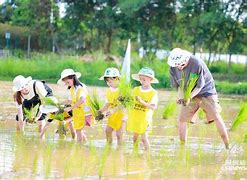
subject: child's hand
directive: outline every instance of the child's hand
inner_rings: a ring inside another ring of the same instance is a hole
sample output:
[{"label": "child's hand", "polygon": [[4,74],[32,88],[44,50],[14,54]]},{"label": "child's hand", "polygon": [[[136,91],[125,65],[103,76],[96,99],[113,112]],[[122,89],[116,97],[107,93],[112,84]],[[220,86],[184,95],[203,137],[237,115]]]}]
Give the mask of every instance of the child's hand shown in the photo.
[{"label": "child's hand", "polygon": [[99,111],[97,113],[97,117],[96,115],[95,120],[99,121],[102,120],[103,120],[104,116],[105,115],[101,113],[103,112]]},{"label": "child's hand", "polygon": [[107,111],[106,113],[106,117],[108,117],[112,114],[111,111]]},{"label": "child's hand", "polygon": [[142,98],[139,96],[137,96],[135,97],[138,102],[141,103],[143,102]]},{"label": "child's hand", "polygon": [[71,107],[67,107],[63,110],[66,112],[69,112],[73,109]]},{"label": "child's hand", "polygon": [[183,99],[179,99],[175,102],[178,104],[184,104],[184,100]]}]

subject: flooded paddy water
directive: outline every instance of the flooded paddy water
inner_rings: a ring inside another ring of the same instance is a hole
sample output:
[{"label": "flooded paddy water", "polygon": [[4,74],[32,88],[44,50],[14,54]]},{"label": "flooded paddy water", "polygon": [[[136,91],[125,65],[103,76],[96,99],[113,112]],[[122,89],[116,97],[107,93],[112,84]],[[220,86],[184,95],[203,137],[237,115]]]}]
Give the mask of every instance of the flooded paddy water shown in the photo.
[{"label": "flooded paddy water", "polygon": [[[97,179],[201,179],[247,179],[247,142],[243,142],[243,136],[246,132],[247,124],[243,124],[234,131],[229,132],[231,142],[230,149],[226,150],[218,134],[214,123],[208,125],[204,123],[205,118],[197,118],[196,124],[189,124],[189,132],[188,142],[186,146],[181,146],[179,140],[177,122],[177,113],[172,117],[168,119],[162,119],[162,113],[164,108],[167,103],[176,99],[176,93],[169,91],[159,90],[159,109],[154,113],[153,128],[153,133],[149,136],[151,148],[149,153],[145,152],[142,145],[139,146],[139,150],[133,150],[132,143],[132,135],[128,133],[124,133],[125,145],[120,148],[117,147],[115,136],[112,147],[107,147],[104,133],[105,121],[96,124],[85,129],[88,139],[86,144],[80,145],[71,139],[70,133],[63,139],[59,138],[55,132],[57,127],[57,122],[53,122],[51,127],[47,130],[45,139],[41,140],[37,131],[37,124],[26,124],[24,135],[16,132],[16,126],[15,117],[16,111],[12,93],[12,82],[1,82],[0,84],[0,179]],[[239,109],[240,100],[247,97],[235,98],[228,96],[220,96],[220,100],[223,111],[222,115],[226,124],[227,128],[229,128]],[[60,99],[65,99],[66,93],[62,87],[51,84],[56,97]],[[89,87],[89,92],[97,91],[99,97],[103,98],[106,88],[98,87]]]}]

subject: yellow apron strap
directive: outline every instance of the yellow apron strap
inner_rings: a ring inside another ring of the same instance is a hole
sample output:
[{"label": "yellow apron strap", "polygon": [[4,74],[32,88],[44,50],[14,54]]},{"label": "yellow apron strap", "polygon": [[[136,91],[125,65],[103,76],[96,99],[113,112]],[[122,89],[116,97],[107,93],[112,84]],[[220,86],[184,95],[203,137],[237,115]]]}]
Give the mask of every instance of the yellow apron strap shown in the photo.
[{"label": "yellow apron strap", "polygon": [[80,98],[81,92],[81,88],[79,89],[78,90],[76,94],[76,100],[77,102]]},{"label": "yellow apron strap", "polygon": [[72,97],[72,103],[74,103],[75,99],[74,92],[74,88],[73,85],[70,89],[71,99]]}]

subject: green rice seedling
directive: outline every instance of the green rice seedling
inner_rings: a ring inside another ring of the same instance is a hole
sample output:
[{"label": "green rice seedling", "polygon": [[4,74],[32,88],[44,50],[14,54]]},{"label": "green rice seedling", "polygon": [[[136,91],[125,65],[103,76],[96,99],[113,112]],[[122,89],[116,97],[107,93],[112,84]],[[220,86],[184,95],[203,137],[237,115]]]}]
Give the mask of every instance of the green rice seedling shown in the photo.
[{"label": "green rice seedling", "polygon": [[185,82],[185,74],[183,71],[182,76],[181,89],[183,94],[184,104],[185,106],[186,104],[191,97],[191,93],[195,87],[198,79],[199,78],[198,74],[192,73],[190,73],[189,78],[187,82]]},{"label": "green rice seedling", "polygon": [[119,93],[120,95],[118,99],[120,103],[124,108],[128,108],[129,109],[133,107],[134,105],[134,98],[132,94],[132,87],[131,83],[129,83],[127,82],[125,77],[124,76],[120,78],[119,89]]},{"label": "green rice seedling", "polygon": [[169,103],[165,106],[162,117],[163,119],[167,119],[173,116],[175,111],[176,111],[176,107],[177,107],[175,102],[167,102]]},{"label": "green rice seedling", "polygon": [[92,112],[92,113],[96,120],[102,120],[104,117],[104,115],[100,113],[99,112],[98,110],[102,107],[102,103],[100,102],[99,98],[95,92],[94,92],[92,96],[88,96],[87,103],[87,104],[90,108]]},{"label": "green rice seedling", "polygon": [[103,178],[102,177],[104,168],[105,167],[107,158],[110,151],[110,147],[107,143],[102,154],[101,158],[99,160],[99,173],[98,171],[99,179]]},{"label": "green rice seedling", "polygon": [[36,152],[34,157],[32,169],[32,174],[35,175],[37,174],[38,162],[39,158],[39,154],[37,153]]},{"label": "green rice seedling", "polygon": [[230,129],[233,130],[239,126],[242,122],[247,121],[247,103],[242,103],[240,107],[240,109],[235,119],[234,120],[234,121]]},{"label": "green rice seedling", "polygon": [[36,106],[29,108],[31,109],[24,108],[25,117],[27,118],[27,122],[31,123],[35,123],[35,119],[37,114],[39,105],[36,105]]},{"label": "green rice seedling", "polygon": [[45,175],[46,179],[48,179],[50,175],[51,171],[52,154],[53,148],[53,144],[49,144],[51,143],[47,144],[47,145],[45,149],[44,164],[45,171]]},{"label": "green rice seedling", "polygon": [[60,138],[64,138],[65,137],[68,130],[65,126],[63,122],[61,121],[58,122],[58,126],[57,133],[58,133]]}]

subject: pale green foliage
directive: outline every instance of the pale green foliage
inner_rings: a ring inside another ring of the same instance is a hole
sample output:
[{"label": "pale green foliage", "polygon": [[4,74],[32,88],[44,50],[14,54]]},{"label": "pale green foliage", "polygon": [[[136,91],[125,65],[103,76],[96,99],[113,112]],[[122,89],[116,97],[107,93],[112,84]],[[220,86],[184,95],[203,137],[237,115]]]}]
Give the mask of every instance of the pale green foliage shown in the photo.
[{"label": "pale green foliage", "polygon": [[176,107],[177,107],[175,102],[167,102],[169,103],[165,106],[162,117],[163,119],[167,119],[173,116],[175,111],[176,111]]},{"label": "pale green foliage", "polygon": [[239,126],[242,122],[247,121],[247,103],[242,103],[240,107],[240,109],[235,119],[234,120],[233,125],[232,123],[231,130],[232,130]]},{"label": "pale green foliage", "polygon": [[182,76],[181,89],[183,93],[183,97],[185,102],[189,99],[191,98],[191,93],[194,88],[195,88],[197,81],[199,77],[197,74],[191,73],[190,74],[189,78],[186,84],[185,83],[185,75],[183,71]]},{"label": "pale green foliage", "polygon": [[54,120],[63,121],[64,119],[64,113],[63,115],[64,110],[64,106],[57,102],[53,102],[55,101],[50,97],[43,97],[41,100],[43,105],[45,105],[54,106],[58,108],[58,110],[54,115]]},{"label": "pale green foliage", "polygon": [[36,106],[29,108],[31,109],[24,108],[24,112],[27,119],[27,122],[32,123],[36,122],[35,121],[35,118],[37,114],[39,105],[36,105]]},{"label": "pale green foliage", "polygon": [[127,82],[125,77],[124,76],[120,78],[119,89],[119,93],[120,95],[119,100],[122,106],[126,108],[132,108],[134,105],[134,98],[132,94],[132,87],[131,83],[129,83]]},{"label": "pale green foliage", "polygon": [[95,92],[94,92],[92,96],[88,96],[87,103],[87,104],[90,108],[94,117],[98,116],[97,115],[98,110],[101,108],[102,104],[99,99],[99,98]]}]

